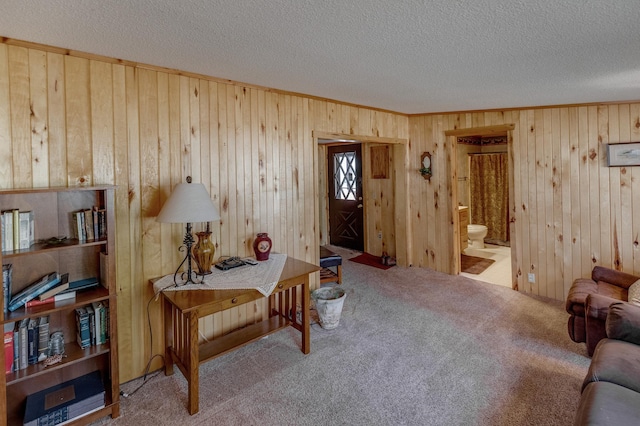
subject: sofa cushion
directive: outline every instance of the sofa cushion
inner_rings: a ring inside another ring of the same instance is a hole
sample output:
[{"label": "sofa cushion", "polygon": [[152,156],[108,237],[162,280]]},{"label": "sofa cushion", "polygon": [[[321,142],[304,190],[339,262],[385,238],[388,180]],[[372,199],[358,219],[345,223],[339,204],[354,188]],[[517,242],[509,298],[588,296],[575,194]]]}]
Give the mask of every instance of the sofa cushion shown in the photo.
[{"label": "sofa cushion", "polygon": [[615,302],[610,305],[605,327],[606,329],[607,337],[614,339],[623,340],[640,346],[640,307],[623,302]]},{"label": "sofa cushion", "polygon": [[628,301],[633,304],[636,305],[640,306],[640,279],[633,284],[629,287],[628,292]]},{"label": "sofa cushion", "polygon": [[640,393],[635,392],[621,386],[606,382],[592,382],[584,390],[580,399],[579,405],[574,425],[590,425],[592,426],[601,425],[611,426],[638,425],[638,419],[640,419]]},{"label": "sofa cushion", "polygon": [[602,339],[597,345],[593,354],[592,360],[582,386],[583,391],[590,382],[607,382],[614,383],[632,390],[636,392],[640,392],[640,346],[619,340],[611,339]]}]

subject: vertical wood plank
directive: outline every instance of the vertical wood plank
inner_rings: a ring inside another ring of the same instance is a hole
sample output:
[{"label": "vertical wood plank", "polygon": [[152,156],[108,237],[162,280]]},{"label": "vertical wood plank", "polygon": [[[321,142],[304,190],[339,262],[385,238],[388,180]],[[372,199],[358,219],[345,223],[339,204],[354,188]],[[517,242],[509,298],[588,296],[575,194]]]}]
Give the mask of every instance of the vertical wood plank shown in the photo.
[{"label": "vertical wood plank", "polygon": [[32,186],[32,169],[30,117],[29,58],[29,49],[9,45],[8,55],[9,63],[10,99],[12,155],[13,186],[21,188]]},{"label": "vertical wood plank", "polygon": [[64,58],[61,54],[47,53],[47,85],[49,156],[49,184],[52,186],[63,186],[67,184],[67,174],[66,113],[65,90],[65,77]]},{"label": "vertical wood plank", "polygon": [[91,127],[93,146],[93,168],[94,184],[114,184],[114,166],[113,127],[113,95],[112,68],[111,64],[97,61],[90,61],[90,91],[91,113]]},{"label": "vertical wood plank", "polygon": [[[600,191],[595,189],[600,185],[599,159],[598,150],[598,116],[597,107],[591,106],[587,110],[588,144],[588,152],[586,160],[586,164],[589,174],[589,187],[593,189],[593,197],[590,196],[590,208],[589,215],[591,234],[590,240],[591,256],[591,264],[589,270],[600,261],[601,247],[601,233],[599,230],[603,223],[600,219],[607,220],[608,216],[603,216],[601,212],[600,195]],[[607,223],[607,230],[610,225]]]},{"label": "vertical wood plank", "polygon": [[0,188],[9,188],[13,186],[12,142],[11,129],[11,110],[10,106],[11,102],[10,93],[9,62],[8,47],[4,44],[0,44],[0,163],[4,165],[0,170]]},{"label": "vertical wood plank", "polygon": [[[133,370],[131,360],[143,356],[137,352],[140,348],[133,344],[135,338],[132,327],[134,323],[133,312],[135,302],[132,297],[131,288],[134,283],[131,268],[131,250],[129,228],[129,184],[128,125],[127,81],[125,67],[120,65],[112,65],[114,114],[113,120],[114,130],[114,184],[117,185],[115,193],[115,219],[116,227],[115,240],[117,249],[116,254],[116,280],[118,299],[118,340],[119,358],[129,362],[120,362],[119,369],[120,377],[127,378],[137,376],[138,372]],[[52,128],[50,128],[50,137],[53,143]]]},{"label": "vertical wood plank", "polygon": [[597,214],[591,211],[593,205],[590,201],[591,196],[590,185],[590,171],[588,165],[589,152],[588,111],[587,107],[578,107],[578,138],[580,158],[580,200],[581,214],[579,218],[580,222],[580,235],[581,251],[583,255],[581,258],[581,267],[582,271],[581,275],[588,276],[591,267],[593,256],[591,240],[591,215]]},{"label": "vertical wood plank", "polygon": [[562,245],[563,285],[563,300],[567,295],[574,278],[572,263],[572,249],[573,245],[571,239],[572,234],[571,229],[572,207],[571,172],[571,152],[569,120],[569,112],[568,108],[561,108],[559,115],[559,142],[561,171],[562,209],[562,236],[561,241]]},{"label": "vertical wood plank", "polygon": [[560,109],[555,108],[550,110],[550,120],[549,145],[551,152],[551,190],[552,192],[551,207],[553,211],[553,226],[551,234],[552,240],[548,242],[554,246],[553,267],[546,267],[549,272],[547,280],[548,295],[555,299],[564,299],[564,251],[563,236],[562,189],[563,184],[562,177],[562,145],[556,141],[560,141],[561,121]]},{"label": "vertical wood plank", "polygon": [[47,67],[46,52],[30,49],[29,52],[29,73],[31,116],[31,153],[33,186],[38,187],[49,186],[49,140],[47,120],[48,116],[47,103]]},{"label": "vertical wood plank", "polygon": [[[636,275],[640,273],[640,196],[637,195],[640,191],[640,168],[634,166],[631,171],[633,190],[632,201],[631,205],[632,209],[632,216],[633,260],[633,270]],[[621,127],[620,137],[626,137],[621,140],[640,140],[640,103],[633,103],[628,106],[628,118],[622,115],[620,117],[620,129]]]},{"label": "vertical wood plank", "polygon": [[[142,240],[140,236],[142,235],[141,196],[141,166],[140,133],[141,125],[139,115],[139,70],[128,67],[125,74],[126,84],[127,120],[129,142],[127,155],[129,164],[128,189],[129,218],[128,223],[130,254],[128,260],[131,273],[130,278],[131,285],[127,289],[131,294],[131,316],[132,322],[130,326],[132,335],[137,342],[145,337],[144,305],[144,293],[143,286],[145,282]],[[137,375],[142,374],[145,362],[145,355],[149,348],[140,347],[135,349],[135,356],[131,359],[130,370]]]},{"label": "vertical wood plank", "polygon": [[621,204],[621,185],[624,181],[623,175],[626,174],[626,168],[610,168],[606,166],[606,145],[611,137],[618,140],[619,130],[617,107],[613,105],[606,107],[598,107],[594,119],[598,120],[593,124],[597,132],[597,139],[593,142],[597,144],[594,148],[594,154],[598,156],[591,164],[598,176],[599,187],[598,192],[598,198],[600,218],[598,240],[593,242],[599,244],[599,254],[597,258],[597,264],[602,265],[620,270],[624,269],[622,250],[623,250],[623,235],[622,222],[623,208]]},{"label": "vertical wood plank", "polygon": [[[579,109],[574,107],[569,109],[569,128],[568,132],[569,136],[570,167],[571,173],[570,173],[571,203],[572,210],[581,209],[580,176],[580,159],[581,155],[579,143],[580,134],[579,131]],[[581,238],[582,240],[580,218],[577,214],[571,217],[571,244],[573,277],[581,277],[584,272],[581,261],[582,247]]]}]

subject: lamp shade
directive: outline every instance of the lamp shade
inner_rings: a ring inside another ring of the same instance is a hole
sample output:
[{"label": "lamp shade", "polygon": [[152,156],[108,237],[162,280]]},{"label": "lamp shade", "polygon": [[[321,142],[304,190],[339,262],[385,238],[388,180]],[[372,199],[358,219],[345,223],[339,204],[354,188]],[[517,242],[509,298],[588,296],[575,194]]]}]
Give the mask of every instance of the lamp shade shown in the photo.
[{"label": "lamp shade", "polygon": [[181,183],[176,186],[168,199],[163,206],[156,219],[158,222],[167,223],[187,223],[206,222],[219,220],[220,216],[211,199],[204,185],[200,183]]}]

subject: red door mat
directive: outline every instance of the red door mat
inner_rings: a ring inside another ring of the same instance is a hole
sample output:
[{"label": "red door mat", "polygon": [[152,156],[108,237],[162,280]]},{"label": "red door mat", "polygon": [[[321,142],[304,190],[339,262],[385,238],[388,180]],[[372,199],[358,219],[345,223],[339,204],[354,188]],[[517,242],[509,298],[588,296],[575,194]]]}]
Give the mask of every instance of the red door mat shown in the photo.
[{"label": "red door mat", "polygon": [[375,267],[381,269],[385,270],[390,268],[390,265],[385,265],[381,263],[381,256],[375,256],[365,252],[353,258],[350,258],[349,260],[362,264]]}]

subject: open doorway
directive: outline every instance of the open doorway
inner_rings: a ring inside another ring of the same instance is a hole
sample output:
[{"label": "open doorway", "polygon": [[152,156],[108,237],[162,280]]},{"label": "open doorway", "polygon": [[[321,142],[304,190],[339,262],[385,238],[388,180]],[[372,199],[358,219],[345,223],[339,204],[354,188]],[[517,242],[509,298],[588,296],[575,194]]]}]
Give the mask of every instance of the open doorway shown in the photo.
[{"label": "open doorway", "polygon": [[457,253],[460,259],[456,273],[479,280],[513,288],[516,284],[513,268],[513,259],[510,241],[514,236],[509,215],[513,207],[513,189],[512,138],[513,124],[471,129],[461,129],[454,132],[447,132],[447,136],[451,137],[452,157],[452,176],[455,188],[452,209],[458,212],[455,223],[459,230],[458,248]]},{"label": "open doorway", "polygon": [[333,146],[344,146],[359,145],[361,152],[361,195],[356,195],[356,208],[362,212],[362,228],[363,246],[362,251],[375,256],[381,256],[383,252],[396,258],[398,265],[405,266],[409,265],[408,252],[411,236],[408,225],[408,175],[406,171],[408,167],[408,139],[348,134],[342,134],[313,131],[313,137],[316,143],[315,160],[317,176],[316,198],[317,204],[316,240],[320,246],[330,244],[329,205],[329,148]]}]

